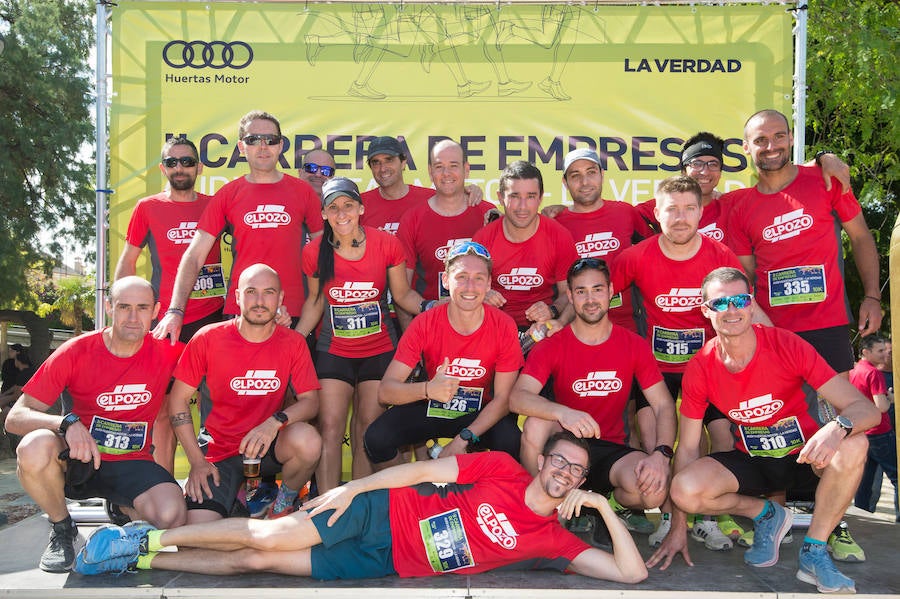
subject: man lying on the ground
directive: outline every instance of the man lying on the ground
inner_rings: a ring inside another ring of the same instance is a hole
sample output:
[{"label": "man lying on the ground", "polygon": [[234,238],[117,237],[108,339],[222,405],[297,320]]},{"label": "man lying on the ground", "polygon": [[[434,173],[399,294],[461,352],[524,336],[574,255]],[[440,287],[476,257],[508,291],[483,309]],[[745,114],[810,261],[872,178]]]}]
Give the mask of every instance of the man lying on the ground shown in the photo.
[{"label": "man lying on the ground", "polygon": [[[418,461],[393,467],[334,489],[306,504],[307,510],[276,520],[259,521],[234,518],[160,531],[145,525],[98,528],[78,556],[75,570],[82,574],[122,572],[132,568],[177,570],[208,574],[232,574],[261,571],[326,579],[365,578],[397,574],[404,578],[449,573],[472,574],[516,563],[520,569],[541,568],[565,569],[596,578],[635,584],[647,577],[646,567],[624,524],[620,522],[602,495],[578,489],[588,469],[588,449],[583,441],[566,430],[550,438],[539,461],[540,472],[534,479],[505,452],[461,454],[452,459]],[[583,507],[598,508],[609,529],[615,547],[612,554],[591,547],[558,524],[557,510],[565,519],[579,514]],[[159,551],[167,546],[178,546],[178,553]]]}]

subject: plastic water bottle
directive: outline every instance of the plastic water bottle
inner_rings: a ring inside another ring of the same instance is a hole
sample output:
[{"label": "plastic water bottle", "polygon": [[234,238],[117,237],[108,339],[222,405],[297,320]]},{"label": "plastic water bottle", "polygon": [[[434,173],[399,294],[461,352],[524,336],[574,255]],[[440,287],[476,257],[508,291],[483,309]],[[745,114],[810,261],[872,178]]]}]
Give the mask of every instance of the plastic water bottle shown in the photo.
[{"label": "plastic water bottle", "polygon": [[444,446],[440,444],[436,439],[434,443],[428,451],[428,454],[431,459],[438,459],[444,447]]},{"label": "plastic water bottle", "polygon": [[528,352],[536,343],[546,338],[549,331],[552,326],[547,323],[533,326],[521,340],[521,349],[524,354]]}]

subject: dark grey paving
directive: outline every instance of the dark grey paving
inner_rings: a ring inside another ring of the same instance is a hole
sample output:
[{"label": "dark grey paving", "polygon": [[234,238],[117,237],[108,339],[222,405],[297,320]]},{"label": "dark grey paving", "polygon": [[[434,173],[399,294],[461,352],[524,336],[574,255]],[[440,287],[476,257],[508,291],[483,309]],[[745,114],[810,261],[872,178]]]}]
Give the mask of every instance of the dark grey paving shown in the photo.
[{"label": "dark grey paving", "polygon": [[[356,599],[371,597],[523,597],[630,596],[634,597],[743,594],[759,598],[815,593],[814,587],[795,580],[798,549],[804,531],[795,529],[795,543],[783,547],[781,561],[773,568],[757,569],[744,565],[740,548],[724,552],[711,552],[691,540],[690,548],[695,567],[688,567],[680,558],[666,571],[653,570],[647,580],[637,585],[623,585],[593,580],[585,577],[548,572],[497,571],[473,576],[448,576],[424,579],[400,579],[395,577],[330,583],[278,575],[264,574],[224,577],[154,571],[127,575],[84,578],[74,574],[48,574],[37,570],[36,565],[47,539],[47,524],[43,517],[33,517],[0,531],[0,596],[29,597],[215,597],[236,596],[272,598],[286,596],[349,597]],[[860,593],[882,596],[900,596],[900,556],[897,550],[900,527],[875,516],[850,515],[848,520],[854,535],[867,552],[866,563],[838,565],[846,574],[854,578]],[[645,536],[637,535],[637,540],[646,558],[650,555]]]}]

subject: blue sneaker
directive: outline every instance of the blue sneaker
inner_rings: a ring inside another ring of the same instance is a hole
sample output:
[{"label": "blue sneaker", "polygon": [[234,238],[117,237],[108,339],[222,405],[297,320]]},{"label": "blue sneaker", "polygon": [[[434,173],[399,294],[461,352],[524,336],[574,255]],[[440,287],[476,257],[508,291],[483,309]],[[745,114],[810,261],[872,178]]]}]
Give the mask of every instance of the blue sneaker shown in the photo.
[{"label": "blue sneaker", "polygon": [[139,555],[148,554],[148,540],[147,535],[150,531],[157,530],[154,526],[147,522],[142,520],[138,520],[129,523],[122,527],[127,537],[132,541],[136,540],[138,544]]},{"label": "blue sneaker", "polygon": [[856,593],[854,581],[840,572],[835,566],[825,546],[805,543],[801,549],[799,557],[799,568],[796,574],[797,580],[816,585],[818,590],[823,593]]},{"label": "blue sneaker", "polygon": [[251,517],[256,518],[260,518],[266,514],[271,504],[276,500],[278,492],[278,486],[270,483],[261,482],[257,489],[247,496],[246,501],[247,509]]},{"label": "blue sneaker", "polygon": [[80,575],[90,576],[110,573],[120,575],[126,572],[136,572],[136,568],[137,558],[131,559],[127,557],[119,557],[96,563],[88,563],[84,561],[84,549],[76,557],[73,570]]},{"label": "blue sneaker", "polygon": [[779,556],[779,550],[782,539],[791,528],[793,515],[782,506],[771,501],[767,501],[767,510],[765,515],[757,521],[754,521],[754,539],[752,547],[745,552],[744,561],[751,566],[760,567],[769,567],[777,563]]},{"label": "blue sneaker", "polygon": [[[135,561],[140,553],[140,538],[135,534],[129,535],[124,528],[114,525],[106,525],[98,527],[88,538],[76,559],[86,564],[98,564],[116,558],[127,558],[127,561]],[[132,532],[136,532],[136,527],[132,527]],[[146,537],[146,532],[141,536]]]}]

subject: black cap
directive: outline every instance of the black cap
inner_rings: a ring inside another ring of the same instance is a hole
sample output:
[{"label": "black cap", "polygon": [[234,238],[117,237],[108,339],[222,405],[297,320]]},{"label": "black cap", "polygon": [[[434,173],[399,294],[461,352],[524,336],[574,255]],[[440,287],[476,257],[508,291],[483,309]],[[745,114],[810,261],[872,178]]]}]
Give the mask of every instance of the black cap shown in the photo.
[{"label": "black cap", "polygon": [[378,154],[386,154],[392,156],[400,156],[403,152],[403,148],[401,144],[396,138],[388,136],[376,137],[369,142],[367,153],[369,159]]},{"label": "black cap", "polygon": [[358,202],[363,203],[357,186],[355,182],[345,177],[336,177],[326,181],[322,188],[322,208],[326,207],[340,197],[349,197]]},{"label": "black cap", "polygon": [[10,346],[10,349],[20,352],[24,351],[26,349],[22,344],[18,343],[15,343]]}]

